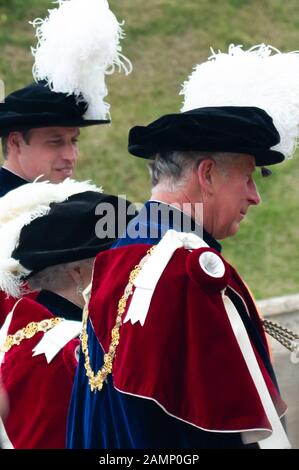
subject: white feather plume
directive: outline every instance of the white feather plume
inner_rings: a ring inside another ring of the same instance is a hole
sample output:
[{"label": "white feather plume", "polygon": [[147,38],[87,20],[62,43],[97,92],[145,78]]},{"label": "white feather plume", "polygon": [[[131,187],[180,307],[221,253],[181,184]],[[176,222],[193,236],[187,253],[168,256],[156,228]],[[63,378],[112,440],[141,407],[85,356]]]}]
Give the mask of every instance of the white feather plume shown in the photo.
[{"label": "white feather plume", "polygon": [[299,55],[298,51],[283,53],[271,46],[263,44],[254,46],[248,50],[244,50],[241,45],[236,46],[232,44],[226,53],[212,51],[211,57],[205,62],[196,66],[187,81],[184,82],[180,94],[184,95],[182,112],[202,107],[225,106],[254,106],[265,110],[272,118],[281,140],[273,149],[279,151],[284,154],[286,158],[291,158],[296,149],[299,129]]},{"label": "white feather plume", "polygon": [[23,280],[30,272],[15,259],[11,257],[14,250],[18,245],[20,234],[23,227],[31,223],[34,219],[44,216],[49,212],[51,203],[56,202],[61,202],[73,195],[87,191],[93,191],[102,192],[102,188],[99,188],[89,182],[78,182],[67,178],[64,182],[57,184],[46,182],[39,182],[29,183],[9,192],[5,196],[0,199],[0,289],[13,297],[18,297],[22,291]]},{"label": "white feather plume", "polygon": [[37,47],[32,50],[35,60],[33,68],[33,75],[36,80],[46,80],[53,91],[74,94],[80,101],[80,93],[88,105],[88,109],[84,116],[85,119],[108,119],[110,105],[103,100],[108,93],[105,81],[105,75],[113,73],[116,67],[121,71],[123,69],[126,75],[132,71],[132,64],[121,52],[120,40],[125,36],[120,24],[110,9],[107,0],[57,0],[58,7],[49,11],[49,16],[45,19],[36,18],[32,23],[35,28],[38,41]]}]

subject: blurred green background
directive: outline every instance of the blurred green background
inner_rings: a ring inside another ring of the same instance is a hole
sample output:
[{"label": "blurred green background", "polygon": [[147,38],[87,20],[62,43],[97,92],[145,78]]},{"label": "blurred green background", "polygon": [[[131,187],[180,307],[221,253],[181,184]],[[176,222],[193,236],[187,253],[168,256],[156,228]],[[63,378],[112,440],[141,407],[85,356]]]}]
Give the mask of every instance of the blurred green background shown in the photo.
[{"label": "blurred green background", "polygon": [[[111,105],[112,125],[82,130],[80,154],[76,176],[80,179],[92,179],[107,191],[126,195],[133,201],[143,202],[149,195],[149,179],[145,161],[130,156],[126,151],[128,130],[135,124],[146,124],[165,113],[176,112],[180,109],[181,99],[178,94],[182,83],[191,72],[194,65],[208,58],[211,47],[225,51],[230,43],[243,44],[246,48],[263,42],[274,46],[283,51],[299,50],[299,10],[298,0],[122,0],[110,0],[110,6],[120,21],[125,20],[126,39],[122,42],[124,54],[133,61],[134,71],[129,77],[119,74],[107,78],[109,93],[107,100]],[[258,173],[255,177],[263,199],[260,207],[252,209],[237,235],[223,242],[225,257],[236,266],[258,298],[299,292],[299,161],[297,157],[274,168],[273,177],[262,180]],[[0,78],[5,81],[6,94],[32,81],[31,68],[33,62],[29,46],[35,45],[34,30],[28,22],[36,17],[45,17],[49,8],[56,6],[48,0],[0,0]]]}]

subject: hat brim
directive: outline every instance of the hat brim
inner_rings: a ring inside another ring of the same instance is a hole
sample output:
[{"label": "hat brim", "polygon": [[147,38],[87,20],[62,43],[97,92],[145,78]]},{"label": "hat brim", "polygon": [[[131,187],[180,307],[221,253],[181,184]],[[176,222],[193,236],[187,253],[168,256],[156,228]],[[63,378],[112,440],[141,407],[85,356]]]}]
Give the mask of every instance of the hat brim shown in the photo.
[{"label": "hat brim", "polygon": [[24,277],[24,281],[29,279],[36,274],[48,267],[56,266],[60,265],[92,258],[96,257],[98,253],[106,250],[111,249],[116,240],[110,240],[105,243],[87,247],[78,248],[75,250],[65,249],[57,250],[50,252],[39,251],[25,253],[24,260],[25,258],[27,262],[27,258],[31,260],[38,257],[38,262],[34,261],[35,265],[34,269],[27,275],[29,276]]},{"label": "hat brim", "polygon": [[[36,218],[22,227],[18,243],[11,256],[30,272],[30,276],[48,267],[95,257],[99,252],[111,248],[116,241],[119,233],[123,233],[128,223],[136,215],[131,206],[129,214],[128,209],[131,205],[130,201],[115,196],[93,191],[87,191],[70,196],[64,201],[51,203],[49,212],[42,216]],[[36,195],[34,184],[32,188],[32,195]],[[103,217],[105,223],[97,225]]]},{"label": "hat brim", "polygon": [[183,113],[165,115],[147,126],[136,126],[130,129],[128,151],[135,156],[148,159],[154,158],[157,153],[176,151],[223,152],[249,154],[255,157],[257,166],[278,164],[284,160],[284,154],[270,148],[279,142],[279,135],[270,117],[262,109],[251,107],[221,107],[217,108],[202,108]]},{"label": "hat brim", "polygon": [[158,152],[160,153],[167,152],[171,150],[179,151],[184,152],[192,151],[205,152],[216,152],[214,153],[222,152],[242,154],[249,154],[254,157],[256,162],[256,166],[263,166],[272,165],[280,163],[285,159],[283,154],[277,151],[271,150],[258,152],[253,150],[249,151],[248,148],[242,148],[217,146],[207,145],[206,147],[202,145],[196,146],[192,146],[192,150],[189,146],[185,146],[180,147],[176,146],[175,149],[171,149],[167,146],[157,148],[153,146],[152,147],[139,145],[131,145],[129,148],[129,152],[133,155],[141,158],[150,159],[154,159]]},{"label": "hat brim", "polygon": [[14,92],[7,96],[4,103],[0,103],[0,137],[7,136],[10,132],[19,131],[24,131],[29,129],[51,127],[84,127],[108,123],[111,121],[104,118],[92,120],[83,118],[88,108],[87,104],[82,98],[80,99],[74,95],[51,91],[45,81],[41,81],[26,86]]},{"label": "hat brim", "polygon": [[[28,117],[21,116],[23,117],[0,119],[0,137],[6,136],[12,132],[20,132],[32,129],[52,127],[78,127],[82,128],[96,125],[105,124],[109,124],[111,120],[85,120],[82,118],[74,117],[76,118],[64,118],[52,116],[40,116]],[[4,124],[2,126],[1,120]]]}]

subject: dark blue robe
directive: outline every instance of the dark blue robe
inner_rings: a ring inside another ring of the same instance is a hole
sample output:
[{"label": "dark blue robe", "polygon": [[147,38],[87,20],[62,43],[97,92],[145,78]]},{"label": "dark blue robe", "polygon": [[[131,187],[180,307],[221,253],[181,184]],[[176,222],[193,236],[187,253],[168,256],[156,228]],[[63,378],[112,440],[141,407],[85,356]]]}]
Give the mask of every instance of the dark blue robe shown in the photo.
[{"label": "dark blue robe", "polygon": [[4,196],[6,194],[10,191],[17,188],[18,187],[27,183],[29,183],[27,181],[15,174],[5,168],[1,167],[0,170],[0,197]]}]

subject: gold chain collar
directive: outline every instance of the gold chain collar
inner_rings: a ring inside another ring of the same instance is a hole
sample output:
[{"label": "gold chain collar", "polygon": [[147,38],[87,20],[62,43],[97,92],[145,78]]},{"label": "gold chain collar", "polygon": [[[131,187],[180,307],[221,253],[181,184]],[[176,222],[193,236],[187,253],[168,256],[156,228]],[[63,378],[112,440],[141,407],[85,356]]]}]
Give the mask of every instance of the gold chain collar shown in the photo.
[{"label": "gold chain collar", "polygon": [[26,339],[31,339],[36,333],[41,332],[46,332],[51,329],[58,324],[64,319],[55,317],[54,318],[46,319],[39,322],[31,322],[25,327],[19,330],[13,335],[8,335],[4,343],[0,348],[0,351],[5,353],[9,351],[12,347],[16,345],[20,345],[21,342]]},{"label": "gold chain collar", "polygon": [[133,286],[134,281],[140,272],[143,266],[151,255],[156,247],[156,245],[149,249],[138,265],[134,267],[129,276],[129,281],[125,288],[124,293],[118,303],[118,307],[116,321],[111,333],[111,342],[107,353],[104,354],[104,364],[96,374],[91,368],[88,344],[87,324],[88,316],[88,309],[86,305],[83,314],[83,323],[81,335],[82,351],[85,357],[85,361],[84,364],[91,391],[98,391],[102,390],[104,382],[112,371],[113,362],[115,358],[118,344],[119,344],[120,334],[120,328],[122,324],[122,317],[125,311],[128,299],[133,294]]}]

